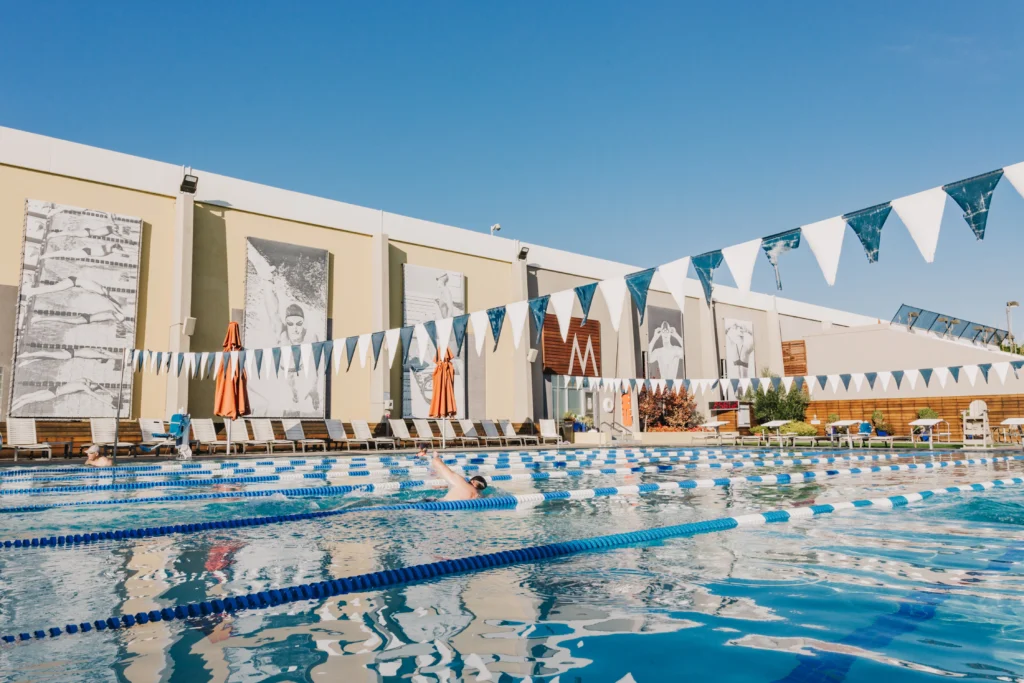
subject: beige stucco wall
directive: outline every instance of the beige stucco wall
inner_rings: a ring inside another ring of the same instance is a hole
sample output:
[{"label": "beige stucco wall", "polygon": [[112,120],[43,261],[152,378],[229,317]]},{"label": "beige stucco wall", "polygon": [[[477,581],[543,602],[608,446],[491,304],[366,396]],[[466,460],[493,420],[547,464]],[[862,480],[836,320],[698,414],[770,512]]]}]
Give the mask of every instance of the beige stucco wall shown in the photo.
[{"label": "beige stucco wall", "polygon": [[[371,268],[371,236],[260,215],[216,206],[197,203],[195,207],[193,262],[192,314],[197,320],[191,347],[195,352],[220,349],[232,309],[245,309],[246,239],[253,237],[324,249],[330,252],[328,296],[328,316],[333,319],[333,336],[335,340],[372,331],[370,296]],[[370,362],[364,369],[355,358],[352,367],[333,376],[331,390],[332,416],[346,420],[379,417],[369,415]],[[190,385],[190,409],[194,416],[202,417],[212,415],[214,384],[207,380],[191,380]]]},{"label": "beige stucco wall", "polygon": [[[139,295],[135,343],[137,347],[166,348],[170,323],[168,311],[171,275],[171,256],[173,248],[175,204],[173,198],[8,166],[0,165],[0,285],[18,287],[20,277],[25,200],[35,199],[139,217],[144,221],[140,266]],[[135,375],[132,408],[133,417],[146,416],[163,417],[166,377],[145,373]],[[3,382],[5,415],[10,374],[10,351],[13,347],[13,320],[0,322],[3,333],[0,344],[6,350]]]}]

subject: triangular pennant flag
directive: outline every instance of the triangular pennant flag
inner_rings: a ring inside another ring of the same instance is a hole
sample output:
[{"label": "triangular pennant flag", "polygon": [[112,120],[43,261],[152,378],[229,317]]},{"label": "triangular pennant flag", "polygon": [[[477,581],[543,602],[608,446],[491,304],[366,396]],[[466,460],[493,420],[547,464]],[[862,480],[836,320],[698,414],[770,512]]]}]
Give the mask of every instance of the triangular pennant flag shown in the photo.
[{"label": "triangular pennant flag", "polygon": [[772,376],[770,380],[772,388],[777,392],[779,390],[781,383],[781,378],[776,376]]},{"label": "triangular pennant flag", "polygon": [[495,349],[497,348],[503,325],[504,320],[507,314],[507,307],[503,306],[491,308],[486,311]]},{"label": "triangular pennant flag", "polygon": [[737,287],[741,291],[746,292],[750,290],[752,276],[758,254],[762,245],[762,239],[756,239],[722,249],[722,255],[726,264],[729,268]]},{"label": "triangular pennant flag", "polygon": [[841,378],[838,374],[832,374],[828,376],[829,385],[833,393],[837,393]]},{"label": "triangular pennant flag", "polygon": [[618,331],[620,326],[626,291],[626,286],[624,278],[618,277],[607,280],[604,280],[598,283],[598,290],[600,291],[608,309],[610,320],[613,330]]},{"label": "triangular pennant flag", "polygon": [[881,232],[891,211],[890,202],[881,204],[844,215],[844,219],[859,239],[865,251],[869,263],[877,262],[880,248]]},{"label": "triangular pennant flag", "polygon": [[733,392],[738,394],[739,390],[740,380],[735,378],[729,380],[732,387]]},{"label": "triangular pennant flag", "polygon": [[706,302],[710,303],[712,296],[712,287],[714,271],[720,266],[723,260],[722,251],[716,250],[692,257],[691,262],[702,286]]},{"label": "triangular pennant flag", "polygon": [[271,350],[273,364],[275,372],[275,376],[279,376],[280,372],[281,358],[282,352],[280,347],[273,347]]},{"label": "triangular pennant flag", "polygon": [[311,344],[312,354],[312,360],[314,365],[314,369],[319,372],[324,349],[324,342],[314,342]]},{"label": "triangular pennant flag", "polygon": [[1010,364],[1014,371],[1015,375],[1019,377],[1018,371],[1024,368],[1024,360],[1020,361],[1012,361]]},{"label": "triangular pennant flag", "polygon": [[974,387],[977,377],[979,370],[979,366],[971,364],[973,365],[967,365],[961,366],[968,379],[971,386]]},{"label": "triangular pennant flag", "polygon": [[892,372],[892,377],[895,382],[897,391],[901,388],[901,385],[904,378],[904,372],[897,370]]},{"label": "triangular pennant flag", "polygon": [[794,378],[786,376],[781,378],[781,382],[784,389],[787,394],[791,392],[794,382]]},{"label": "triangular pennant flag", "polygon": [[[324,343],[323,351],[325,366],[325,377],[329,374],[331,366],[334,361],[334,340],[326,340]],[[335,366],[335,372],[337,372],[337,368]]]},{"label": "triangular pennant flag", "polygon": [[764,393],[762,382],[760,378],[755,377],[750,379],[750,383],[754,390]]},{"label": "triangular pennant flag", "polygon": [[863,383],[865,379],[865,373],[852,373],[851,375],[855,391],[859,393],[862,389]]},{"label": "triangular pennant flag", "polygon": [[432,359],[433,355],[431,352],[431,342],[428,331],[424,324],[420,323],[415,325],[414,330],[414,339],[416,343],[417,349],[416,357],[421,360],[427,360]]},{"label": "triangular pennant flag", "polygon": [[830,286],[834,285],[839,263],[846,223],[840,215],[826,220],[807,225],[801,227],[802,236],[807,242],[821,269],[826,281]]},{"label": "triangular pennant flag", "polygon": [[205,361],[205,370],[208,377],[212,379],[215,377],[215,366],[220,358],[218,353],[207,353]]},{"label": "triangular pennant flag", "polygon": [[1003,175],[1003,169],[991,172],[946,185],[942,188],[960,207],[963,211],[963,217],[979,241],[984,238],[990,202],[993,192]]},{"label": "triangular pennant flag", "polygon": [[805,378],[802,376],[797,376],[793,378],[794,387],[798,390],[796,391],[801,391],[805,383]]},{"label": "triangular pennant flag", "polygon": [[347,359],[347,363],[346,367],[348,371],[351,367],[358,343],[359,338],[356,336],[350,336],[345,339],[345,347]]},{"label": "triangular pennant flag", "polygon": [[293,362],[291,369],[297,371],[301,369],[302,349],[301,345],[291,345],[291,358]]},{"label": "triangular pennant flag", "polygon": [[817,375],[816,378],[821,389],[824,390],[828,381],[828,375]]},{"label": "triangular pennant flag", "polygon": [[487,311],[476,311],[470,314],[470,320],[473,330],[473,335],[476,351],[478,357],[482,354],[484,341],[490,329],[490,323]]},{"label": "triangular pennant flag", "polygon": [[156,366],[157,352],[147,351],[147,360],[149,364],[149,372],[155,372]]},{"label": "triangular pennant flag", "polygon": [[681,312],[685,309],[685,284],[690,264],[690,257],[685,257],[658,267],[658,272],[665,286],[675,301]]},{"label": "triangular pennant flag", "polygon": [[904,380],[908,382],[911,390],[915,390],[917,381],[919,374],[916,369],[905,369],[904,372]]},{"label": "triangular pennant flag", "polygon": [[403,366],[407,365],[414,332],[414,327],[410,326],[405,326],[400,328],[399,332],[403,353]]},{"label": "triangular pennant flag", "polygon": [[1006,177],[1022,197],[1024,197],[1024,161],[1011,166],[1005,167],[1003,171]]},{"label": "triangular pennant flag", "polygon": [[238,375],[241,369],[241,362],[242,364],[241,353],[239,350],[232,350],[230,353],[230,371],[228,376],[233,378]]},{"label": "triangular pennant flag", "polygon": [[141,372],[144,367],[146,352],[142,350],[136,350],[134,353],[133,363],[135,367],[135,372]]},{"label": "triangular pennant flag", "polygon": [[[739,378],[739,393],[744,394],[751,388],[752,382],[751,378]],[[704,380],[698,380],[702,388],[704,385]]]},{"label": "triangular pennant flag", "polygon": [[360,334],[357,339],[357,345],[360,362],[360,367],[365,368],[367,359],[368,353],[372,344],[372,339],[370,334]]},{"label": "triangular pennant flag", "polygon": [[643,323],[647,302],[648,293],[651,281],[655,273],[654,267],[625,276],[625,280],[626,286],[630,293],[639,315],[639,324]]},{"label": "triangular pennant flag", "polygon": [[[430,349],[426,349],[421,344],[420,349],[420,358],[425,359],[430,355],[429,351],[438,349],[437,331],[436,322],[437,321],[431,320],[423,323],[422,326],[425,331],[430,342]],[[418,337],[418,340],[422,342],[421,338]]]},{"label": "triangular pennant flag", "polygon": [[597,288],[598,283],[589,283],[589,284],[578,286],[573,289],[580,303],[583,315],[583,319],[581,324],[587,321],[593,300],[594,294]]},{"label": "triangular pennant flag", "polygon": [[923,368],[919,370],[921,377],[924,381],[926,387],[930,386],[930,381],[933,374],[933,368]]},{"label": "triangular pennant flag", "polygon": [[887,393],[890,381],[893,377],[892,373],[887,371],[878,371],[878,378],[881,384],[882,391]]},{"label": "triangular pennant flag", "polygon": [[453,318],[452,324],[456,347],[455,356],[460,357],[462,352],[469,320],[469,315],[465,314]]},{"label": "triangular pennant flag", "polygon": [[868,383],[870,389],[874,389],[876,381],[878,377],[878,372],[869,372],[863,374]]},{"label": "triangular pennant flag", "polygon": [[521,342],[523,331],[525,327],[529,310],[529,301],[517,301],[504,307],[512,329],[514,347],[518,349]]},{"label": "triangular pennant flag", "polygon": [[961,366],[950,366],[947,368],[954,382],[957,383],[959,382],[959,375],[962,368]]},{"label": "triangular pennant flag", "polygon": [[255,368],[256,376],[260,377],[261,373],[263,357],[264,353],[263,349],[256,349],[254,352],[255,364]]},{"label": "triangular pennant flag", "polygon": [[948,368],[944,367],[935,367],[934,370],[934,375],[938,380],[941,388],[945,388],[948,379],[949,373]]},{"label": "triangular pennant flag", "polygon": [[176,374],[180,378],[181,374],[185,359],[185,353],[178,353],[177,355]]},{"label": "triangular pennant flag", "polygon": [[992,364],[992,370],[994,370],[1001,384],[1005,384],[1010,367],[1009,362],[997,362]]},{"label": "triangular pennant flag", "polygon": [[947,194],[939,187],[897,199],[891,202],[892,207],[906,227],[926,262],[930,263],[934,260]]},{"label": "triangular pennant flag", "polygon": [[371,343],[373,355],[373,367],[376,368],[385,337],[386,333],[385,331],[378,331],[371,334]]},{"label": "triangular pennant flag", "polygon": [[247,360],[251,361],[251,356],[247,353],[246,349],[241,349],[238,353],[238,370],[245,370]]},{"label": "triangular pennant flag", "polygon": [[848,391],[852,377],[852,374],[840,374],[839,377],[843,385],[845,390]]},{"label": "triangular pennant flag", "polygon": [[163,368],[164,354],[163,352],[157,352],[155,365],[156,371],[158,375]]},{"label": "triangular pennant flag", "polygon": [[302,369],[304,377],[309,377],[311,367],[313,364],[313,352],[312,343],[300,345],[300,354],[303,360],[302,365]]},{"label": "triangular pennant flag", "polygon": [[800,246],[801,234],[801,228],[794,229],[763,238],[761,241],[761,247],[773,268],[775,274],[777,289],[782,290],[781,279],[778,264],[779,256]]},{"label": "triangular pennant flag", "polygon": [[443,358],[445,352],[449,347],[454,320],[451,318],[444,318],[436,321],[436,336],[437,343],[436,348]]},{"label": "triangular pennant flag", "polygon": [[212,354],[214,358],[214,365],[213,370],[210,376],[213,379],[219,378],[225,361],[224,352],[220,353],[216,353]]},{"label": "triangular pennant flag", "polygon": [[387,349],[388,364],[388,368],[392,369],[397,354],[400,343],[401,328],[393,328],[385,331],[385,345]]},{"label": "triangular pennant flag", "polygon": [[255,354],[254,351],[248,351],[243,349],[240,354],[243,359],[244,370],[248,378],[252,378],[254,375],[254,358]]},{"label": "triangular pennant flag", "polygon": [[977,367],[983,376],[986,383],[988,383],[989,379],[989,372],[992,367],[992,363],[986,363],[982,364],[978,364]]},{"label": "triangular pennant flag", "polygon": [[570,327],[573,308],[578,294],[573,290],[564,290],[551,295],[550,301],[559,325],[559,329],[563,342],[567,342],[567,337]]},{"label": "triangular pennant flag", "polygon": [[542,338],[543,326],[546,315],[549,299],[549,295],[544,295],[527,301],[532,320],[536,329],[535,344],[539,344]]}]

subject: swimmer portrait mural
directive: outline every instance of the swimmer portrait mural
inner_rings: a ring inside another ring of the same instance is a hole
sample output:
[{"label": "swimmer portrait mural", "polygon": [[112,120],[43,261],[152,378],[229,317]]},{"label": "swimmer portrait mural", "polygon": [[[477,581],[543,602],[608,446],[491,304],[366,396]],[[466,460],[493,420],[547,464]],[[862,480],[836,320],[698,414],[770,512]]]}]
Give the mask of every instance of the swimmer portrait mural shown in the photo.
[{"label": "swimmer portrait mural", "polygon": [[[403,265],[403,324],[407,326],[445,318],[453,318],[466,312],[464,277],[462,273],[408,264]],[[402,417],[428,418],[433,391],[433,375],[436,348],[420,349],[417,357],[418,345],[414,343],[407,363],[403,366]],[[455,374],[454,385],[458,418],[466,418],[466,379],[465,356],[468,344],[463,346],[462,353],[452,359]],[[452,337],[449,341],[455,351]]]},{"label": "swimmer portrait mural", "polygon": [[725,318],[724,323],[725,352],[726,360],[726,377],[730,379],[735,378],[752,378],[757,376],[756,372],[754,350],[754,333],[752,321]]},{"label": "swimmer portrait mural", "polygon": [[647,310],[648,342],[647,347],[648,369],[648,379],[683,379],[685,375],[683,331],[683,316],[679,310],[648,305]]},{"label": "swimmer portrait mural", "polygon": [[[117,401],[124,350],[135,346],[136,318],[142,219],[31,199],[26,200],[21,274],[16,319],[9,415],[13,417],[54,418],[115,417],[118,412]],[[125,371],[121,416],[129,418],[133,372]]]},{"label": "swimmer portrait mural", "polygon": [[[326,340],[328,287],[329,251],[250,237],[247,241],[245,316],[243,331],[243,345],[249,349],[310,344]],[[295,369],[290,353],[282,353],[280,371],[275,375],[272,361],[265,356],[260,377],[248,376],[248,392],[254,417],[283,418],[323,418],[325,414],[326,373]]]}]

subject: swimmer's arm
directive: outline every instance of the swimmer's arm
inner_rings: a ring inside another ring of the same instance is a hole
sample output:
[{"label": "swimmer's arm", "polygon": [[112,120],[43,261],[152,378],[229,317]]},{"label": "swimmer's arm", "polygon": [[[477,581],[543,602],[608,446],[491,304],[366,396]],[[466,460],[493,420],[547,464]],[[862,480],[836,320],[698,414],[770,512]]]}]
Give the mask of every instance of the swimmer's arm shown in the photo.
[{"label": "swimmer's arm", "polygon": [[465,490],[470,488],[474,494],[477,490],[461,476],[453,471],[434,453],[434,455],[431,461],[436,473],[448,483],[450,490],[459,489]]}]

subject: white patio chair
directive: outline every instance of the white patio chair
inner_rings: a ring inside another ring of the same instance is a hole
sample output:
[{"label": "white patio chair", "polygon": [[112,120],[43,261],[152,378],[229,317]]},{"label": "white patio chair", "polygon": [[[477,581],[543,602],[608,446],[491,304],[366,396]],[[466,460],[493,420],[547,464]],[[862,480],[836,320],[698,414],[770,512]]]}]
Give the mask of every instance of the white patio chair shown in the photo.
[{"label": "white patio chair", "polygon": [[413,424],[416,431],[416,436],[415,441],[417,445],[421,443],[426,443],[432,447],[437,441],[438,445],[441,441],[440,437],[434,436],[433,431],[428,420],[424,419],[414,419]]},{"label": "white patio chair", "polygon": [[518,440],[524,447],[529,441],[539,446],[540,440],[538,436],[525,434],[521,435],[517,433],[510,420],[499,420],[498,424],[504,436],[510,444],[513,440]]},{"label": "white patio chair", "polygon": [[336,419],[326,419],[325,424],[328,434],[329,447],[333,448],[336,445],[345,444],[347,450],[351,450],[351,444],[365,443],[369,448],[369,443],[360,439],[351,439],[349,438],[342,422]]},{"label": "white patio chair", "polygon": [[302,452],[305,452],[307,446],[313,447],[319,445],[326,453],[327,447],[327,442],[323,439],[309,439],[305,437],[301,420],[297,419],[286,419],[281,421],[282,427],[284,431],[285,438],[300,445]]},{"label": "white patio chair", "polygon": [[475,436],[458,436],[455,431],[451,420],[436,420],[440,430],[444,436],[446,442],[451,443],[461,443],[463,446],[470,442],[473,442],[479,445],[479,438]]},{"label": "white patio chair", "polygon": [[200,450],[205,445],[210,453],[215,453],[217,448],[223,448],[227,454],[237,450],[237,443],[233,438],[230,444],[225,440],[219,439],[212,419],[207,418],[203,419],[193,419],[191,422],[194,440],[198,442]]},{"label": "white patio chair", "polygon": [[458,421],[463,432],[464,438],[469,439],[476,440],[478,446],[484,439],[478,433],[472,419],[459,419]]},{"label": "white patio chair", "polygon": [[[252,427],[252,440],[245,442],[249,445],[261,445],[266,447],[268,454],[271,454],[276,446],[289,446],[294,454],[295,450],[295,442],[289,439],[278,439],[274,432],[271,420],[267,419],[250,419],[250,423]],[[243,445],[243,453],[245,449],[245,445]]]},{"label": "white patio chair", "polygon": [[357,440],[368,444],[372,444],[375,449],[382,445],[388,445],[395,449],[396,443],[394,439],[387,437],[374,437],[365,420],[353,420],[351,423]]},{"label": "white patio chair", "polygon": [[174,452],[176,445],[175,440],[171,438],[162,436],[155,436],[158,434],[166,434],[167,430],[164,421],[157,419],[140,418],[138,421],[141,435],[141,440],[140,445],[149,449],[159,456],[161,448],[167,448],[169,452]]},{"label": "white patio chair", "polygon": [[564,443],[560,434],[559,434],[553,419],[543,419],[539,421],[540,431],[540,439],[542,443],[554,442],[556,444],[560,444]]},{"label": "white patio chair", "polygon": [[90,423],[92,443],[83,446],[83,450],[95,445],[99,448],[101,452],[108,450],[113,450],[115,446],[119,449],[123,448],[128,451],[129,455],[135,455],[136,444],[131,442],[119,441],[115,442],[117,434],[117,420],[114,418],[91,418]]},{"label": "white patio chair", "polygon": [[507,439],[499,433],[496,426],[492,420],[481,420],[481,425],[484,430],[484,437],[485,443],[489,443],[492,441],[496,441],[500,445],[507,443]]},{"label": "white patio chair", "polygon": [[52,459],[52,445],[47,442],[39,442],[37,437],[35,420],[31,418],[7,418],[7,428],[8,446],[14,450],[14,460],[17,461],[19,452],[45,452],[48,459]]},{"label": "white patio chair", "polygon": [[397,446],[401,446],[404,443],[415,445],[415,441],[408,431],[408,426],[404,419],[389,419],[388,422],[391,430],[392,436],[395,441]]}]

